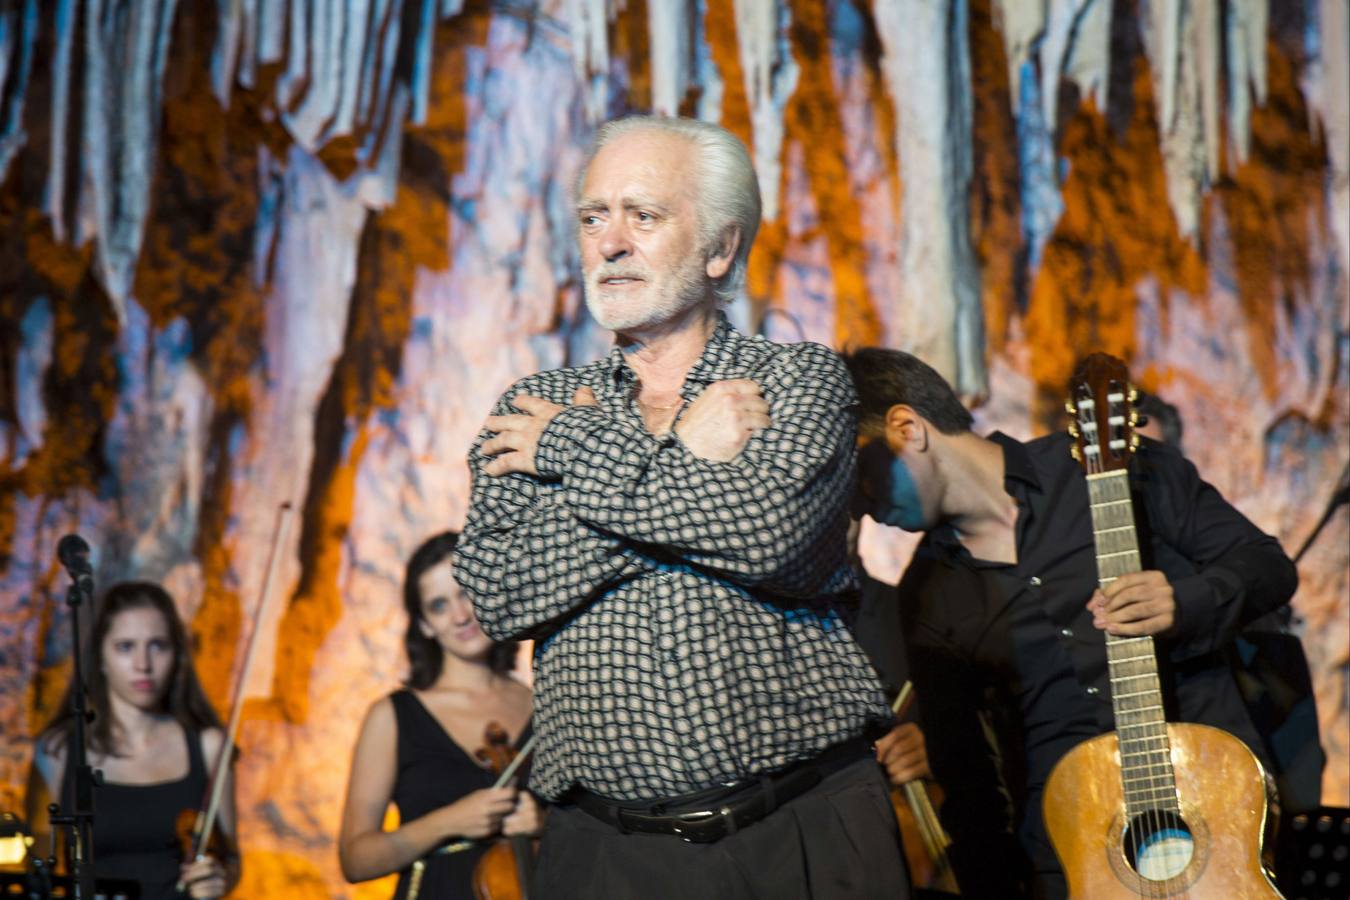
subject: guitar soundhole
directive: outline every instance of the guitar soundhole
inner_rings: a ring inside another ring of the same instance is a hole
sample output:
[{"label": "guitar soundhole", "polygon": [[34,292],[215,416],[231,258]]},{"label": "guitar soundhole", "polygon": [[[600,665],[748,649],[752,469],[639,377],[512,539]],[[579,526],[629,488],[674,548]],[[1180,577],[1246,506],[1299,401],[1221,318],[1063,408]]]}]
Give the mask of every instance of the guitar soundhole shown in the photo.
[{"label": "guitar soundhole", "polygon": [[1191,862],[1195,849],[1195,841],[1190,829],[1181,817],[1172,812],[1155,810],[1134,817],[1123,835],[1126,856],[1134,870],[1144,879],[1157,882],[1166,881],[1181,874]]}]

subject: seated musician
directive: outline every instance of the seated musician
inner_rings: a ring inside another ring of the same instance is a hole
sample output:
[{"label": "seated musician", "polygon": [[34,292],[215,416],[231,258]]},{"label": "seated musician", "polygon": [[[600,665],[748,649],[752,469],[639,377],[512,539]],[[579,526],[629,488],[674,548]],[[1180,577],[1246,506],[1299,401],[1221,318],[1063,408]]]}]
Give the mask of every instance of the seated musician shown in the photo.
[{"label": "seated musician", "polygon": [[[208,781],[224,742],[224,730],[200,687],[191,657],[186,631],[171,597],[161,586],[148,582],[124,582],[106,591],[93,622],[86,674],[89,706],[94,715],[86,732],[89,764],[104,775],[95,790],[94,855],[96,878],[135,883],[143,900],[166,900],[179,896],[175,886],[181,881],[191,898],[223,897],[240,878],[239,858],[232,849],[188,861],[178,823],[187,810],[189,822],[207,794]],[[50,831],[47,805],[58,797],[68,813],[73,807],[73,776],[68,770],[73,707],[73,684],[57,714],[37,740],[26,805],[40,849],[48,845],[40,839]],[[224,788],[217,826],[227,848],[233,847],[235,808],[232,779]]]},{"label": "seated musician", "polygon": [[1168,718],[1209,724],[1235,734],[1260,757],[1263,748],[1235,687],[1224,653],[1243,625],[1287,603],[1297,583],[1297,573],[1276,540],[1262,533],[1225,501],[1174,448],[1145,439],[1130,468],[1142,504],[1140,542],[1148,570],[1122,576],[1100,590],[1084,480],[1062,432],[1025,443],[997,433],[986,438],[971,432],[972,419],[943,378],[920,360],[899,351],[863,349],[847,358],[861,402],[858,506],[880,522],[927,533],[900,584],[901,615],[915,688],[924,710],[930,764],[946,795],[942,819],[953,841],[950,853],[964,897],[1064,897],[1066,883],[1042,821],[1041,793],[1053,765],[1076,743],[1114,729],[1103,634],[1157,637]]},{"label": "seated musician", "polygon": [[[458,535],[446,532],[428,540],[410,557],[403,592],[408,621],[404,644],[411,670],[405,688],[375,702],[367,714],[355,748],[338,850],[343,874],[352,883],[399,872],[397,900],[409,897],[412,864],[455,839],[475,839],[467,850],[429,856],[418,879],[421,898],[472,899],[473,871],[493,836],[535,834],[542,828],[541,809],[530,793],[512,786],[493,788],[494,776],[474,758],[489,723],[498,722],[518,744],[524,740],[532,712],[531,690],[511,676],[517,644],[494,642],[481,631],[472,606],[453,578],[451,562]],[[400,826],[394,831],[383,830],[384,815],[391,801],[398,807]]]}]

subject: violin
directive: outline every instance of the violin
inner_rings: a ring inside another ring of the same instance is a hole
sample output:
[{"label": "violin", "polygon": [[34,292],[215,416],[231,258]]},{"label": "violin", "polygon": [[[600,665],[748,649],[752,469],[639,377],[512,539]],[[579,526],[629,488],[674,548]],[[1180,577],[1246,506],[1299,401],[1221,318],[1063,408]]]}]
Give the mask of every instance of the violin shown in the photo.
[{"label": "violin", "polygon": [[[523,835],[514,835],[497,839],[478,860],[473,875],[473,888],[477,900],[529,900],[537,895],[532,887],[537,839]],[[485,730],[485,746],[476,751],[475,756],[497,776],[509,778],[516,768],[517,751],[511,746],[507,732],[498,722],[489,722]]]},{"label": "violin", "polygon": [[[484,860],[480,859],[472,880],[477,900],[528,900],[533,871],[534,839],[520,836],[502,839],[512,848],[512,857],[508,860],[490,848],[485,855],[493,854],[497,860],[489,864],[492,870],[490,879],[487,871],[480,879],[479,870],[484,870]],[[476,751],[475,756],[489,765],[497,776],[494,788],[503,788],[533,751],[538,735],[534,733],[519,751],[511,747],[505,730],[498,723],[490,722],[485,730],[485,737],[488,747]],[[476,846],[476,841],[465,838],[443,846],[412,862],[406,900],[419,900],[421,884],[429,857],[460,852]],[[522,848],[520,854],[515,851],[517,844]]]},{"label": "violin", "polygon": [[[891,793],[892,806],[902,835],[902,843],[914,886],[956,895],[960,892],[946,851],[951,842],[939,820],[929,788],[921,778],[892,788]],[[892,705],[892,709],[898,718],[904,715],[913,702],[912,682],[906,681]]]}]

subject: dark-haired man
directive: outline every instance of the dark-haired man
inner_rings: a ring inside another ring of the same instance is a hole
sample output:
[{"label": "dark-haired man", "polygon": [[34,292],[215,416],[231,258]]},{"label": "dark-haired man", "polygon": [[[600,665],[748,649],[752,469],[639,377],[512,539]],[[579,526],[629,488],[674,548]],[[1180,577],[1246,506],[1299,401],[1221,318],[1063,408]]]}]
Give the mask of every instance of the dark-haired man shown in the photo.
[{"label": "dark-haired man", "polygon": [[943,378],[916,357],[897,351],[864,348],[846,359],[860,397],[858,509],[889,525],[927,533],[899,587],[902,621],[917,693],[924,710],[930,763],[947,796],[942,817],[953,839],[952,858],[965,897],[1064,897],[1064,877],[1044,833],[1040,795],[1054,763],[1080,741],[1114,729],[1102,633],[1156,636],[1170,719],[1207,723],[1239,736],[1259,756],[1263,751],[1227,668],[1225,653],[1241,626],[1289,601],[1297,574],[1277,542],[1239,515],[1173,448],[1145,439],[1130,469],[1144,511],[1140,542],[1149,570],[1121,577],[1099,591],[1085,481],[1063,432],[1024,443],[997,433],[985,439],[971,431],[972,420]]}]

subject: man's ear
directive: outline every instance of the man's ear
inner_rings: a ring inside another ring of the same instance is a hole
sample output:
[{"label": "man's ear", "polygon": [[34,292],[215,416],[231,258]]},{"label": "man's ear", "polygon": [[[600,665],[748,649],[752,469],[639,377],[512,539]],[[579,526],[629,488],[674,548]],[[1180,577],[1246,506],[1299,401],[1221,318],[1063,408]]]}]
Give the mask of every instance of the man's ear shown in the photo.
[{"label": "man's ear", "polygon": [[705,267],[706,273],[710,279],[715,280],[720,279],[730,272],[741,241],[741,235],[740,228],[736,226],[729,226],[712,248]]},{"label": "man's ear", "polygon": [[929,446],[929,423],[908,404],[895,404],[887,410],[885,421],[888,441],[896,451],[907,449],[925,453]]}]

